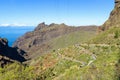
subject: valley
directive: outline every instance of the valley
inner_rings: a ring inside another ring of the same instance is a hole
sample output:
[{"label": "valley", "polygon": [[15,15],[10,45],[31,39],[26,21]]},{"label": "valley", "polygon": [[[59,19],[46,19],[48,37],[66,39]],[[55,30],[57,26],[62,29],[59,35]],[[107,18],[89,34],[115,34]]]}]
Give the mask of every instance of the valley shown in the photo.
[{"label": "valley", "polygon": [[[44,23],[45,22],[39,24],[33,31],[29,32],[28,32],[16,40],[16,41],[13,46],[14,47],[10,47],[9,48],[7,39],[0,38],[0,43],[0,64],[4,64],[0,69],[0,80],[120,80],[120,17],[120,0],[115,0],[114,2],[115,6],[108,19],[103,25],[99,26],[69,26],[63,23],[61,24],[57,24],[53,23],[48,25]],[[17,53],[13,52],[13,48],[15,52]],[[22,60],[21,62],[21,58],[22,56]],[[5,61],[7,60],[8,62]]]}]

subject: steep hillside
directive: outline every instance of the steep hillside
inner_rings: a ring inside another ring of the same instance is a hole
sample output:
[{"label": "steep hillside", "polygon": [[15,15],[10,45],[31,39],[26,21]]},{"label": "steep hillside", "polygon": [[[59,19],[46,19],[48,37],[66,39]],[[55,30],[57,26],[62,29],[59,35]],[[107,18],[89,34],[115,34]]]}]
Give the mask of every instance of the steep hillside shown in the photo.
[{"label": "steep hillside", "polygon": [[[37,74],[37,79],[48,80],[119,80],[120,74],[120,27],[111,27],[111,28],[99,34],[94,38],[90,40],[91,41],[86,43],[80,44],[75,44],[75,45],[60,49],[54,51],[48,54],[44,55],[39,58],[35,59],[30,62],[30,66],[34,67]],[[60,38],[57,39],[60,40]]]},{"label": "steep hillside", "polygon": [[[20,64],[16,63],[13,64],[9,66],[5,66],[7,67],[5,68],[0,69],[1,73],[0,74],[0,79],[6,79],[4,80],[10,79],[15,80],[15,79],[19,80],[23,79],[24,80],[30,79],[45,80],[119,80],[120,74],[120,45],[116,42],[119,42],[115,40],[119,39],[120,36],[119,31],[120,33],[120,28],[116,27],[118,28],[112,28],[98,35],[96,41],[98,42],[93,42],[88,44],[84,43],[80,44],[75,44],[75,45],[60,49],[57,49],[47,54],[41,56],[37,58],[30,61],[29,62],[29,66],[26,66],[26,67]],[[107,38],[108,34],[112,34],[110,33],[114,33],[117,35],[112,35],[111,39],[109,39]],[[11,75],[13,76],[9,78],[6,76],[11,76]],[[112,43],[107,43],[108,41]],[[93,41],[95,40],[93,39],[92,39]],[[113,44],[112,42],[113,40]],[[6,72],[3,72],[4,71]],[[17,74],[14,74],[15,73]]]},{"label": "steep hillside", "polygon": [[81,45],[76,45],[72,46],[62,49],[57,50],[57,51],[43,56],[38,59],[33,61],[30,65],[31,65],[37,68],[36,71],[37,75],[39,75],[38,79],[39,78],[43,80],[49,80],[47,79],[54,80],[89,80],[87,79],[94,80],[118,80],[119,76],[119,69],[120,65],[119,61],[120,57],[119,59],[120,53],[119,55],[120,49],[119,51],[120,46],[109,45],[103,44],[79,44]]},{"label": "steep hillside", "polygon": [[21,62],[23,62],[27,60],[27,54],[23,51],[17,48],[13,48],[8,46],[8,42],[7,39],[3,38],[0,38],[0,66],[2,67],[7,64],[10,63],[12,63],[16,61]]},{"label": "steep hillside", "polygon": [[[120,46],[118,45],[99,44],[78,44],[76,45],[70,46],[66,48],[56,50],[56,51],[46,54],[29,62],[29,68],[28,66],[24,67],[23,65],[16,63],[13,64],[9,66],[6,66],[6,68],[0,69],[0,79],[2,80],[2,79],[6,80],[8,79],[17,80],[15,79],[19,80],[23,79],[24,80],[32,79],[42,80],[119,80],[120,74],[120,53],[119,55],[120,50]],[[9,75],[9,79],[8,77]],[[3,72],[4,71],[6,72]],[[11,76],[13,77],[10,77]]]},{"label": "steep hillside", "polygon": [[[91,37],[95,35],[96,29],[98,27],[94,26],[90,26],[78,27],[68,26],[64,24],[55,24],[53,23],[49,25],[44,24],[46,23],[42,23],[37,26],[39,27],[36,27],[34,31],[26,33],[25,35],[21,37],[14,43],[14,47],[18,47],[23,50],[29,54],[31,58],[33,58],[37,56],[50,51],[56,49],[68,46],[68,45],[72,45],[79,42],[83,42],[87,40]],[[86,33],[84,34],[81,33]],[[74,39],[73,37],[74,35]],[[88,39],[85,39],[86,38]]]},{"label": "steep hillside", "polygon": [[107,30],[111,27],[120,27],[120,0],[115,0],[115,6],[113,10],[110,14],[110,16],[108,20],[103,24],[101,28],[103,31],[106,30]]},{"label": "steep hillside", "polygon": [[97,43],[110,44],[115,44],[120,45],[120,27],[112,27],[114,28],[110,28],[110,29],[106,31],[101,33],[95,37],[91,40],[90,39],[90,43]]},{"label": "steep hillside", "polygon": [[82,43],[86,42],[91,39],[95,36],[95,31],[86,31],[82,30],[84,31],[81,30],[79,31],[78,31],[71,33],[58,37],[54,39],[53,38],[51,42],[50,40],[49,46],[50,44],[52,46],[52,50],[57,50],[55,49],[63,48],[67,47],[71,45]]}]

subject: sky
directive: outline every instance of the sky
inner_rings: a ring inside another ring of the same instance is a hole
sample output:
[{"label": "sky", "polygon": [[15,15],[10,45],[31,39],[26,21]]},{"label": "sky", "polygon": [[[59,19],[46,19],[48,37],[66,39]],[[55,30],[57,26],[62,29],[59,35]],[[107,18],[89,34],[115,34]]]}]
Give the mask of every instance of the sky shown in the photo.
[{"label": "sky", "polygon": [[77,26],[84,25],[102,25],[108,18],[111,11],[114,7],[114,0],[0,0],[0,25],[10,25],[8,24],[15,25],[24,25],[35,26],[40,23],[43,22],[45,22],[46,24],[55,23],[59,23],[57,24],[64,23],[68,25],[73,25]]}]

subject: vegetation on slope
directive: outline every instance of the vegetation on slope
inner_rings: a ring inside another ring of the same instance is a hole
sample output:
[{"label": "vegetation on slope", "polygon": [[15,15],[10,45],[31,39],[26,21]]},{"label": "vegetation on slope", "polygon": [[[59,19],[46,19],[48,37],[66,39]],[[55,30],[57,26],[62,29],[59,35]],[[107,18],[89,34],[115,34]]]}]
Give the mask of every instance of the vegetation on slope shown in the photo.
[{"label": "vegetation on slope", "polygon": [[[24,67],[19,64],[13,64],[2,69],[1,67],[0,71],[1,79],[7,80],[7,77],[9,75],[13,76],[14,77],[10,77],[12,80],[22,80],[20,79],[26,80],[30,79],[45,80],[89,80],[119,80],[120,74],[119,76],[120,58],[120,46],[118,45],[97,44],[96,44],[78,44],[80,45],[76,45],[61,49],[58,49],[57,51],[44,55],[39,58],[32,60],[32,62],[30,62],[29,67]],[[10,79],[8,77],[8,80]],[[23,79],[22,77],[23,75]]]},{"label": "vegetation on slope", "polygon": [[[30,61],[29,60],[29,64],[25,66],[25,65],[19,63],[15,63],[7,66],[3,68],[0,68],[0,80],[17,80],[31,80],[29,79],[36,80],[89,80],[119,80],[120,74],[120,47],[119,43],[120,35],[120,28],[116,27],[114,28],[112,28],[98,35],[88,43],[83,43],[75,44],[75,45],[60,49],[53,50],[53,51],[47,54],[45,54],[37,58]],[[69,37],[73,37],[71,35],[67,38],[70,39]]]},{"label": "vegetation on slope", "polygon": [[10,65],[6,65],[4,68],[0,68],[0,80],[35,80],[35,76],[36,77],[34,73],[33,72],[33,67],[28,66],[30,67],[26,66],[23,65],[23,64],[16,62]]},{"label": "vegetation on slope", "polygon": [[114,28],[109,28],[111,29],[104,31],[106,32],[103,32],[98,35],[93,39],[89,42],[92,43],[101,43],[105,44],[103,43],[108,44],[120,44],[120,27],[112,27]]},{"label": "vegetation on slope", "polygon": [[[40,77],[38,78],[45,80],[51,79],[56,80],[88,80],[86,79],[95,80],[117,80],[119,75],[117,74],[119,73],[117,69],[118,69],[119,65],[119,59],[120,53],[119,55],[120,49],[119,51],[120,46],[111,45],[95,44],[80,44],[82,45],[77,45],[62,49],[58,50],[58,51],[51,54],[52,56],[56,56],[54,62],[55,60],[57,61],[53,64],[50,65],[52,65],[51,68],[49,64],[49,66],[44,66],[45,68],[44,72],[41,74],[40,72]],[[50,59],[45,57],[45,58],[42,59],[48,59],[47,64],[50,63],[52,63]],[[49,57],[49,55],[46,56]]]},{"label": "vegetation on slope", "polygon": [[28,54],[30,58],[34,58],[38,56],[39,54],[39,56],[44,53],[51,51],[51,50],[60,48],[67,47],[67,46],[75,44],[79,42],[82,42],[95,35],[96,29],[98,27],[94,26],[82,26],[80,27],[70,26],[63,24],[53,24],[55,23],[48,25],[44,24],[46,23],[42,23],[40,24],[36,27],[34,31],[26,33],[26,34],[21,37],[14,43],[14,47],[18,47],[28,53]]},{"label": "vegetation on slope", "polygon": [[85,30],[81,31],[83,30],[79,31],[73,32],[72,33],[61,36],[54,39],[49,42],[51,43],[47,43],[52,46],[52,49],[50,50],[55,50],[60,48],[64,48],[75,44],[78,44],[86,42],[93,38],[95,35],[95,31],[83,31]]}]

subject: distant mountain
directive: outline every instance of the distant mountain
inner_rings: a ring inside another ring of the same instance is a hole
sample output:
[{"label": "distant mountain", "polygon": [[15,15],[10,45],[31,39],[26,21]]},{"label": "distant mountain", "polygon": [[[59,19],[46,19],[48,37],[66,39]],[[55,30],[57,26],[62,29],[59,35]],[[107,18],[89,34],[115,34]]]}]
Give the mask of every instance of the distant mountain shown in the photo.
[{"label": "distant mountain", "polygon": [[[21,37],[17,40],[16,41],[13,46],[16,47],[18,47],[26,52],[28,52],[31,57],[35,57],[42,54],[50,51],[56,49],[71,45],[76,44],[79,42],[83,42],[86,41],[87,39],[85,41],[85,38],[88,38],[89,39],[94,35],[95,35],[96,30],[97,26],[79,26],[81,27],[70,26],[63,24],[57,24],[53,23],[49,25],[47,25],[43,22],[44,23],[40,23],[34,30],[34,31],[26,33],[26,34]],[[81,34],[84,33],[86,34]],[[61,40],[63,41],[60,41]]]}]

